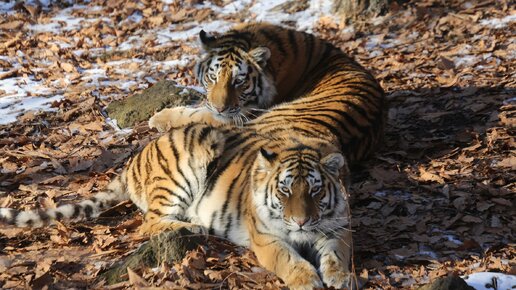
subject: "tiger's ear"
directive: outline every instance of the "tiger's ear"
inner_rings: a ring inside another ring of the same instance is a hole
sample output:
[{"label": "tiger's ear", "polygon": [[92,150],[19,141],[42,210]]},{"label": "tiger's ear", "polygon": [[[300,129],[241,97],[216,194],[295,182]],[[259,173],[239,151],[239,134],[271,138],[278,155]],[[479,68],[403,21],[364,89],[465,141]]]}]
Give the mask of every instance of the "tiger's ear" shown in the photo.
[{"label": "tiger's ear", "polygon": [[265,171],[263,172],[269,171],[272,166],[272,163],[278,155],[275,152],[262,148],[261,147],[257,157],[257,170],[260,171]]},{"label": "tiger's ear", "polygon": [[269,59],[271,55],[271,52],[269,48],[265,47],[258,47],[249,51],[249,55],[262,67],[264,67]]},{"label": "tiger's ear", "polygon": [[209,50],[216,39],[216,37],[210,35],[203,30],[202,29],[199,33],[199,37],[202,45],[205,50]]},{"label": "tiger's ear", "polygon": [[321,159],[321,164],[332,173],[335,174],[339,174],[339,170],[344,166],[346,165],[347,168],[347,166],[346,161],[344,157],[341,153],[330,153]]}]

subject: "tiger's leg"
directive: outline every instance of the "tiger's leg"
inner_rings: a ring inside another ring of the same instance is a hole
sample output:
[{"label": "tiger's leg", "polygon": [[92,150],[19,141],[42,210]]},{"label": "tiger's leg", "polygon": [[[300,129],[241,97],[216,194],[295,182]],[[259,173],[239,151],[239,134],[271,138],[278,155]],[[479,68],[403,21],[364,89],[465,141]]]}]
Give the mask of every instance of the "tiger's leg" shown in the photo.
[{"label": "tiger's leg", "polygon": [[151,235],[158,234],[168,230],[178,230],[182,228],[185,228],[190,231],[197,234],[205,233],[204,227],[199,225],[184,221],[182,221],[185,215],[185,211],[191,203],[190,198],[187,193],[179,191],[175,192],[171,190],[172,186],[168,185],[158,185],[151,189],[149,196],[149,206],[147,211],[144,216],[144,221],[140,229],[141,234]]},{"label": "tiger's leg", "polygon": [[351,231],[346,229],[341,229],[333,238],[329,235],[321,238],[317,241],[314,247],[317,256],[319,260],[319,271],[323,281],[326,286],[338,289],[346,288],[347,289],[356,289],[354,277],[351,271],[351,264],[352,242]]},{"label": "tiger's leg", "polygon": [[323,285],[315,267],[298,253],[294,248],[284,241],[275,236],[255,232],[251,237],[251,248],[257,257],[259,263],[269,270],[273,272],[286,283],[290,289],[307,289],[322,288]]},{"label": "tiger's leg", "polygon": [[175,107],[162,110],[151,117],[148,122],[150,128],[156,128],[160,132],[167,132],[170,128],[182,126],[192,122],[200,122],[213,125],[220,125],[230,122],[221,117],[217,118],[210,110],[205,107],[196,108],[190,107]]}]

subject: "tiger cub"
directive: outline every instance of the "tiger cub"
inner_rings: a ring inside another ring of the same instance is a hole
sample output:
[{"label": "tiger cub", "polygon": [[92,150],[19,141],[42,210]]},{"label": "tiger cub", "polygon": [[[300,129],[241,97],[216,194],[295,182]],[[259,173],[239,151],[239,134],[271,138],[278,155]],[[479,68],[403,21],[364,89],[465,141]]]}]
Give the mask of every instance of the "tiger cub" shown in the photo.
[{"label": "tiger cub", "polygon": [[[230,122],[251,127],[262,135],[277,134],[296,134],[308,137],[324,138],[339,148],[347,157],[349,162],[353,163],[369,156],[376,148],[382,136],[387,108],[383,90],[370,73],[333,45],[310,34],[305,33],[265,23],[239,24],[233,29],[221,35],[209,36],[203,31],[199,32],[205,53],[196,66],[197,78],[207,91],[206,107],[189,110],[192,118],[203,119],[207,112],[212,112],[212,118],[222,122]],[[154,115],[149,125],[159,124],[160,130],[165,131],[174,123],[166,123],[168,108]]]},{"label": "tiger cub", "polygon": [[188,123],[172,129],[166,134],[146,145],[143,150],[128,161],[120,175],[113,179],[104,191],[100,192],[93,197],[74,204],[65,204],[52,209],[33,211],[19,211],[9,208],[0,208],[0,221],[12,225],[20,227],[41,227],[52,223],[56,220],[81,220],[98,216],[100,212],[121,201],[130,199],[145,213],[141,231],[145,233],[155,233],[168,229],[174,229],[185,226],[194,231],[199,232],[199,226],[185,222],[187,205],[204,189],[208,175],[215,167],[217,161],[224,148],[225,138],[221,130],[210,125],[202,124]]}]

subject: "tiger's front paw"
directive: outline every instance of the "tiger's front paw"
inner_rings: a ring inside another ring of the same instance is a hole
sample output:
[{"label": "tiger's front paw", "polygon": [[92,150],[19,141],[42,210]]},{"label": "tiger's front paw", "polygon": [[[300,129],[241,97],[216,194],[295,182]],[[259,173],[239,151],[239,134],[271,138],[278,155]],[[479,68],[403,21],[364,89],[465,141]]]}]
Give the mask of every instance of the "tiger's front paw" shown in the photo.
[{"label": "tiger's front paw", "polygon": [[148,124],[151,129],[156,128],[160,133],[167,132],[172,126],[172,121],[170,109],[165,109],[155,114],[149,119]]},{"label": "tiger's front paw", "polygon": [[306,261],[302,261],[294,264],[288,276],[283,279],[289,288],[293,290],[305,290],[318,288],[322,288],[323,284],[316,270],[310,263]]},{"label": "tiger's front paw", "polygon": [[336,289],[357,289],[355,283],[354,277],[352,273],[347,268],[342,266],[342,264],[336,261],[334,256],[323,260],[320,267],[320,271],[324,284],[328,287],[333,287]]}]

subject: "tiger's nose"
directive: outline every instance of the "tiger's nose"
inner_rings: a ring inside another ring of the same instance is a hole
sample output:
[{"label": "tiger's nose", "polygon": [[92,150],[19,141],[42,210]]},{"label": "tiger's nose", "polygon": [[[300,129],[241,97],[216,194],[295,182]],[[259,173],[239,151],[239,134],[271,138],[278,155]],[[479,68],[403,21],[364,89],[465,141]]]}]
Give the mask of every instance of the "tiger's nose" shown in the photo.
[{"label": "tiger's nose", "polygon": [[309,220],[309,218],[307,217],[293,217],[293,220],[301,227],[306,224]]}]

